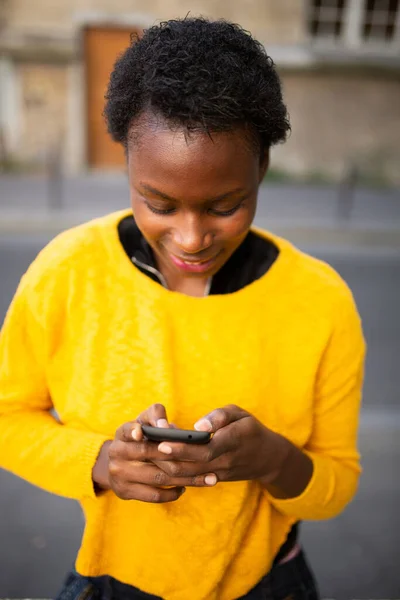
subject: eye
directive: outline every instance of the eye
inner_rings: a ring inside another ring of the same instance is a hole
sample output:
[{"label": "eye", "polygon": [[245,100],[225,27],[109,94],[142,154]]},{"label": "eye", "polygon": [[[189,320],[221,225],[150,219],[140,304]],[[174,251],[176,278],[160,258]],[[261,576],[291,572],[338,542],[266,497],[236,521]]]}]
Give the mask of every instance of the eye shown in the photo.
[{"label": "eye", "polygon": [[145,201],[145,203],[148,209],[152,212],[158,215],[168,215],[172,214],[175,210],[175,208],[163,209],[161,209],[157,208],[149,203],[150,202]]},{"label": "eye", "polygon": [[223,211],[215,209],[210,209],[210,212],[217,216],[226,217],[230,216],[237,212],[242,206],[243,205],[243,201],[241,201],[241,202],[229,210]]}]

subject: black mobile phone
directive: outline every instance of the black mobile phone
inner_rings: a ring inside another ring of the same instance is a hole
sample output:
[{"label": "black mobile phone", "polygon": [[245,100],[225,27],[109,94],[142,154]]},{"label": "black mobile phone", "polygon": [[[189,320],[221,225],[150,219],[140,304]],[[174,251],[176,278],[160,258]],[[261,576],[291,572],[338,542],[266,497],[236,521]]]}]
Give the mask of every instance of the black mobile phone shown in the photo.
[{"label": "black mobile phone", "polygon": [[160,442],[166,441],[177,442],[183,442],[191,444],[205,444],[209,442],[211,438],[211,434],[207,432],[191,430],[187,430],[172,428],[160,428],[144,425],[141,426],[144,434],[149,441]]}]

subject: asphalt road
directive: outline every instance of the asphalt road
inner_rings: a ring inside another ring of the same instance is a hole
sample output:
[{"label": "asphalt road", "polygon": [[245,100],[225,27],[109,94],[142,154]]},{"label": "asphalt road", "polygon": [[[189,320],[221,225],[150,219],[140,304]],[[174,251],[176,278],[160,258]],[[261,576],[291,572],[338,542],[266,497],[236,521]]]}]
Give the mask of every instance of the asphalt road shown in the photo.
[{"label": "asphalt road", "polygon": [[[312,252],[331,263],[351,285],[360,309],[369,346],[360,439],[364,470],[357,498],[340,517],[331,521],[304,524],[302,539],[320,583],[322,596],[339,600],[375,598],[400,599],[399,539],[400,525],[400,486],[396,464],[400,459],[400,410],[399,406],[400,370],[398,360],[400,353],[400,252],[331,250],[315,247]],[[53,598],[78,548],[83,522],[77,503],[52,496],[0,470],[0,597],[19,598]],[[20,277],[37,252],[47,241],[44,236],[0,237],[0,323]]]}]

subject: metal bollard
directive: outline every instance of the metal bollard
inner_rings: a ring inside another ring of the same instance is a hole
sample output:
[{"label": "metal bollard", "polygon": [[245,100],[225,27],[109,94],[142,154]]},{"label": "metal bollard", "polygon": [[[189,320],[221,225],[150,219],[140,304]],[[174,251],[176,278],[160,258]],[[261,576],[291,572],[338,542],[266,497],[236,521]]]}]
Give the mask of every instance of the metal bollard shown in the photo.
[{"label": "metal bollard", "polygon": [[61,149],[58,143],[49,154],[47,163],[48,179],[47,193],[48,207],[51,211],[57,211],[62,209],[63,205],[63,176],[62,172]]},{"label": "metal bollard", "polygon": [[337,220],[343,223],[350,221],[354,207],[356,186],[359,178],[359,173],[357,168],[354,164],[350,164],[348,167],[342,180],[339,184],[337,200]]}]

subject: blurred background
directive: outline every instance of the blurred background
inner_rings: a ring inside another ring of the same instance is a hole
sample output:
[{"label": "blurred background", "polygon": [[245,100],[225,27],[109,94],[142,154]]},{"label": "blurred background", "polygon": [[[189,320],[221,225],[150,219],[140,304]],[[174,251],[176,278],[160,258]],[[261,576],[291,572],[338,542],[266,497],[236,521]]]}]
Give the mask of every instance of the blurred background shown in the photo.
[{"label": "blurred background", "polygon": [[[129,44],[130,36],[162,19],[201,15],[239,22],[263,43],[279,69],[294,131],[286,144],[273,149],[271,170],[261,189],[256,223],[286,237],[305,250],[330,262],[352,287],[361,313],[369,348],[360,434],[364,470],[357,498],[341,516],[331,521],[303,524],[302,539],[320,583],[323,596],[339,600],[375,598],[400,599],[399,537],[400,529],[400,484],[396,464],[400,459],[400,318],[400,0],[145,0],[0,0],[0,324],[23,272],[41,248],[62,229],[129,205],[123,150],[108,138],[102,117],[105,90],[115,57]],[[78,549],[83,523],[79,505],[39,490],[0,470],[0,598],[53,598]]]}]

